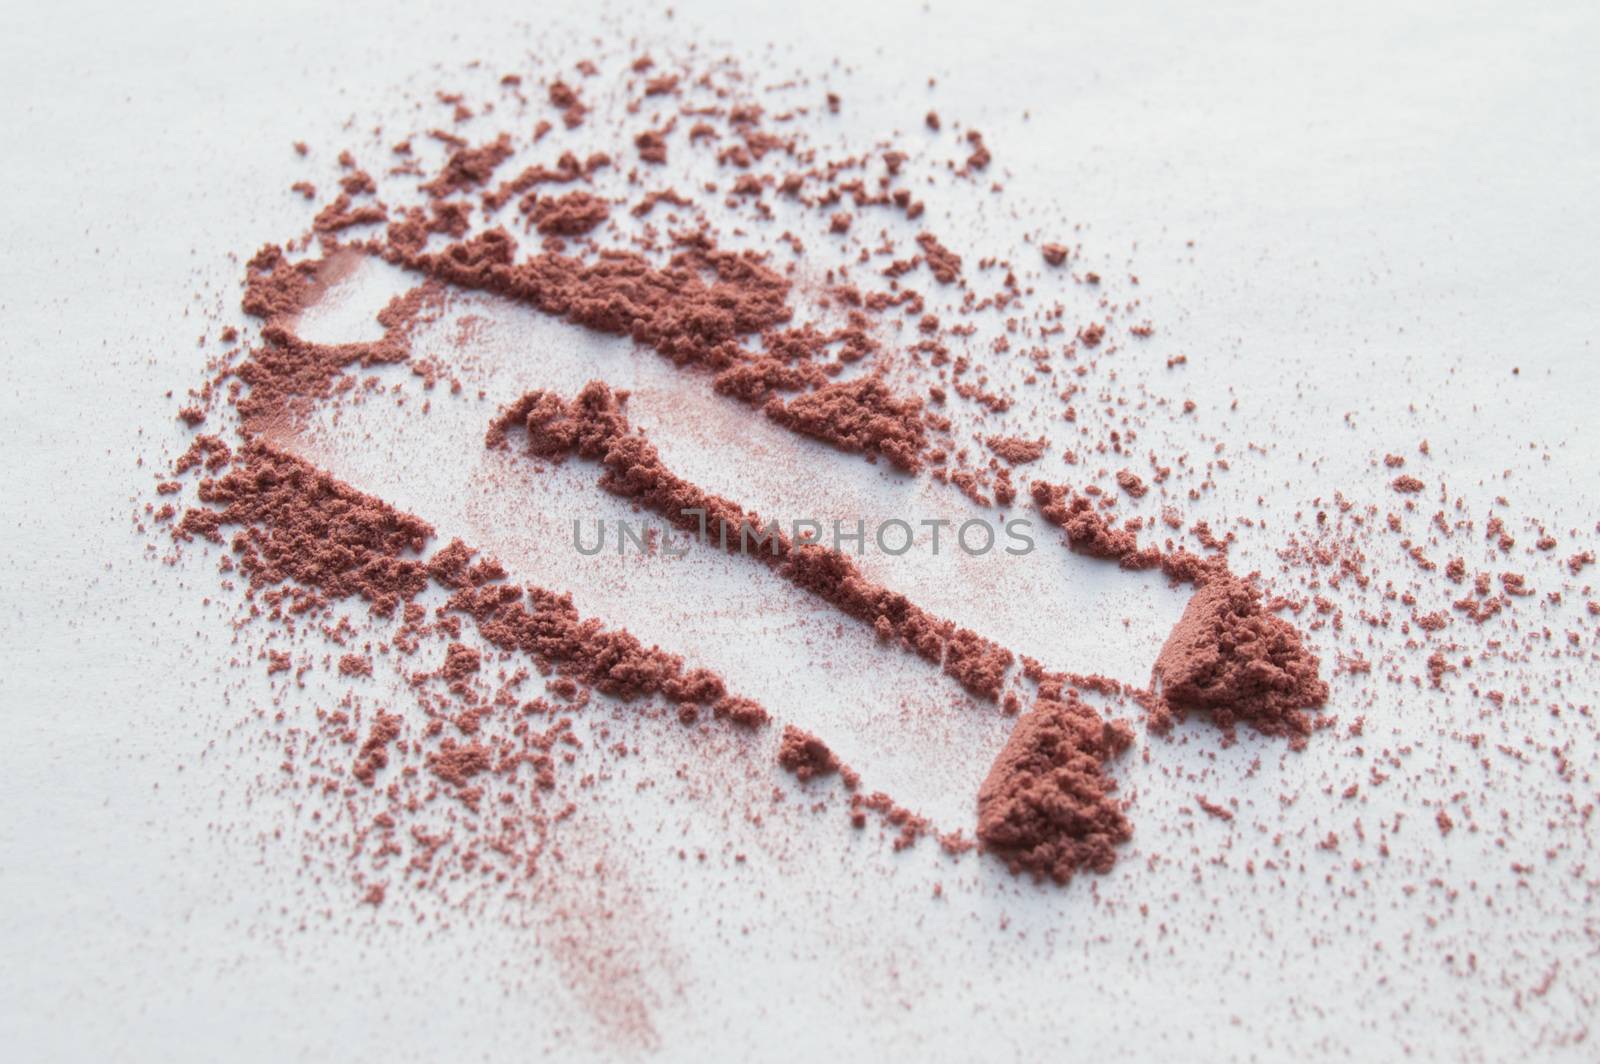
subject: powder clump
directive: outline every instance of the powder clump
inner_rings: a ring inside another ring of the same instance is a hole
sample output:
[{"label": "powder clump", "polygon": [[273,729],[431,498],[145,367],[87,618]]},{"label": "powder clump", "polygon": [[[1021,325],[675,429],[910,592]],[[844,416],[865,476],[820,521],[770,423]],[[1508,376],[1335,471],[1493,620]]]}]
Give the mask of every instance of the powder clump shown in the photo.
[{"label": "powder clump", "polygon": [[872,376],[856,380],[830,384],[785,403],[773,398],[765,408],[768,417],[787,428],[829,442],[845,451],[881,455],[904,472],[913,473],[921,469],[927,436],[919,398],[898,399],[882,381]]},{"label": "powder clump", "polygon": [[1105,773],[1105,764],[1131,746],[1132,733],[1124,723],[1106,721],[1069,691],[1061,700],[1041,698],[1033,710],[1019,720],[979,791],[977,836],[984,847],[1005,862],[1013,874],[1028,872],[1036,879],[1066,884],[1079,869],[1107,873],[1116,861],[1115,847],[1131,838],[1131,827],[1114,795],[1116,785]]},{"label": "powder clump", "polygon": [[541,234],[557,236],[577,236],[589,232],[606,221],[609,215],[609,207],[603,199],[587,192],[577,191],[560,196],[543,198],[536,201],[530,213],[536,228]]},{"label": "powder clump", "polygon": [[1323,705],[1329,692],[1326,683],[1318,678],[1319,659],[1305,647],[1297,630],[1290,623],[1265,611],[1260,590],[1247,580],[1225,573],[1212,576],[1198,588],[1160,653],[1153,672],[1160,683],[1160,702],[1152,717],[1152,726],[1160,731],[1190,710],[1207,710],[1216,724],[1230,733],[1237,722],[1247,723],[1261,734],[1291,738],[1298,748],[1313,729],[1305,710]]},{"label": "powder clump", "polygon": [[937,282],[941,284],[951,284],[959,281],[962,265],[961,257],[942,244],[932,233],[924,232],[917,237],[917,242],[922,249],[927,263]]},{"label": "powder clump", "polygon": [[793,774],[802,782],[836,773],[840,768],[840,762],[824,742],[812,734],[790,725],[785,725],[777,759],[780,766]]}]

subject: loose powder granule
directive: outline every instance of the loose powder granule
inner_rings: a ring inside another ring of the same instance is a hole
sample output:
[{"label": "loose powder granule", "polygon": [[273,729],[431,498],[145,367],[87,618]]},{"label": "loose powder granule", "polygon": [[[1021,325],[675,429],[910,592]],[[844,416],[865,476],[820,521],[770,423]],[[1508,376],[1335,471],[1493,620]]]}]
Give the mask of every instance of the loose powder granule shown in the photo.
[{"label": "loose powder granule", "polygon": [[962,264],[961,257],[942,244],[932,233],[924,232],[917,237],[917,242],[923,250],[927,263],[937,282],[941,284],[950,284],[959,282]]},{"label": "loose powder granule", "polygon": [[817,736],[790,725],[785,725],[777,758],[780,766],[793,774],[802,782],[839,772],[842,766],[836,756]]},{"label": "loose powder granule", "polygon": [[1051,879],[1063,885],[1081,868],[1107,873],[1116,860],[1115,847],[1131,838],[1131,827],[1114,795],[1115,783],[1105,775],[1105,764],[1131,746],[1132,732],[1124,723],[1106,721],[1069,691],[1059,700],[1042,698],[1017,724],[979,791],[977,836],[984,847],[1006,862],[1012,873],[1030,872],[1036,880]]}]

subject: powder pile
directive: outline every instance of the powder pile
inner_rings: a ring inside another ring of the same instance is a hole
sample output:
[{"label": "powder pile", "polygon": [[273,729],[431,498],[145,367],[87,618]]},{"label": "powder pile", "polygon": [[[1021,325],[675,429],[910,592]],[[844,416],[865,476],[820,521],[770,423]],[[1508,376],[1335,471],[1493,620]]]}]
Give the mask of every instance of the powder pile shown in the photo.
[{"label": "powder pile", "polygon": [[[1331,483],[1321,453],[1291,454],[1286,422],[1328,416],[1309,393],[1263,395],[1228,376],[1237,362],[1186,349],[1183,322],[1157,330],[1164,297],[1132,272],[1149,251],[1097,248],[1057,203],[1027,201],[1028,177],[1001,163],[1015,125],[986,143],[948,97],[862,120],[834,69],[824,83],[697,54],[653,60],[601,44],[595,61],[528,54],[510,71],[434,68],[429,78],[459,81],[345,125],[329,149],[301,147],[283,193],[305,221],[244,258],[242,311],[208,327],[206,377],[173,401],[175,443],[135,524],[216,556],[222,602],[237,609],[218,636],[249,706],[229,730],[242,805],[291,809],[263,847],[289,846],[320,912],[327,883],[389,919],[454,921],[497,905],[552,928],[551,954],[597,1019],[646,1049],[653,1035],[641,947],[665,920],[643,905],[630,921],[618,855],[723,871],[723,889],[746,890],[762,862],[800,839],[797,818],[831,806],[896,852],[932,835],[952,858],[974,847],[888,794],[861,788],[818,728],[758,726],[811,707],[755,704],[715,673],[580,611],[560,578],[524,587],[492,559],[314,467],[327,442],[307,420],[384,399],[408,419],[451,405],[469,426],[540,378],[540,350],[490,372],[469,319],[502,300],[670,364],[680,382],[796,435],[791,461],[875,461],[892,491],[934,493],[1050,523],[1074,553],[1194,589],[1145,689],[1093,671],[1097,663],[1023,660],[872,581],[847,556],[777,537],[748,554],[847,617],[836,636],[904,647],[967,725],[1007,739],[970,812],[985,862],[950,879],[987,900],[1113,868],[1138,821],[1140,852],[1108,884],[1024,904],[1080,906],[1071,927],[1130,917],[1130,897],[1166,887],[1221,908],[1294,896],[1314,946],[1337,939],[1374,907],[1391,907],[1418,932],[1380,943],[1388,972],[1447,971],[1471,1015],[1508,1015],[1541,1045],[1581,1044],[1584,1030],[1538,1030],[1538,1010],[1585,993],[1566,942],[1518,933],[1514,957],[1484,950],[1479,917],[1552,902],[1553,881],[1574,915],[1594,909],[1593,690],[1600,631],[1593,518],[1518,511],[1522,454],[1490,472],[1450,466],[1459,451],[1383,425],[1365,474]],[[544,459],[596,462],[604,489],[673,521],[682,502],[708,510],[701,549],[758,517],[676,475],[628,424],[621,395],[602,387],[526,396],[490,431]],[[378,315],[379,339],[323,345],[300,336],[299,317],[371,258],[415,282]],[[842,707],[899,757],[959,758],[909,700]],[[616,835],[606,798],[627,787],[713,828],[704,850],[638,820]],[[1152,904],[1148,957],[1211,932],[1212,915],[1183,928]],[[1412,404],[1416,428],[1464,417],[1447,383]],[[1140,711],[1154,737],[1110,779]],[[1155,255],[1202,260],[1146,218]],[[1484,405],[1471,430],[1511,433]],[[1139,623],[1113,614],[1077,618],[1107,630]],[[988,874],[1002,864],[1023,879],[995,889]],[[970,218],[1017,221],[1016,239]],[[1390,399],[1410,371],[1384,366]],[[785,461],[751,449],[735,461]]]},{"label": "powder pile", "polygon": [[[825,743],[814,735],[791,725],[785,725],[778,754],[778,764],[804,782],[841,772],[842,765],[838,759]],[[847,782],[853,789],[853,775],[846,775]]]},{"label": "powder pile", "polygon": [[1114,793],[1115,785],[1105,772],[1106,765],[1132,744],[1132,734],[1125,724],[1107,722],[1069,691],[1060,700],[1043,698],[1019,720],[979,791],[977,837],[985,848],[1005,861],[1010,870],[1065,885],[1079,869],[1108,873],[1115,861],[1115,847],[1131,838],[1131,828]]},{"label": "powder pile", "polygon": [[1288,737],[1302,745],[1313,728],[1305,710],[1322,705],[1328,696],[1328,685],[1319,678],[1319,659],[1306,649],[1296,628],[1264,610],[1260,590],[1241,578],[1223,574],[1210,577],[1198,588],[1164,646],[1154,667],[1162,701],[1152,724],[1164,728],[1191,710],[1205,710],[1219,727],[1230,733],[1236,723],[1244,723],[1265,735]]}]

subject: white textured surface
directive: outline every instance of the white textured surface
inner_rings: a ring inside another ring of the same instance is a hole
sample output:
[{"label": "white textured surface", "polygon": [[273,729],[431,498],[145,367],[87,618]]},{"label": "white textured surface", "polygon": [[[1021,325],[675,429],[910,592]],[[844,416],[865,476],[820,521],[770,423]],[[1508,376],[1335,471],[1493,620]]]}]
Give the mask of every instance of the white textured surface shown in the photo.
[{"label": "white textured surface", "polygon": [[[1434,472],[1486,508],[1500,492],[1557,527],[1588,529],[1598,515],[1594,296],[1600,287],[1598,15],[1592,6],[1338,5],[1292,18],[1241,4],[1132,9],[1056,4],[945,6],[682,4],[674,21],[581,5],[448,19],[433,6],[338,4],[227,11],[218,6],[38,5],[8,12],[0,53],[8,145],[0,321],[4,575],[0,590],[0,1040],[17,1059],[466,1059],[610,1053],[582,999],[606,997],[497,915],[424,923],[354,905],[338,876],[298,872],[299,850],[270,836],[294,811],[243,800],[244,782],[277,770],[273,751],[232,730],[253,700],[293,707],[338,696],[326,679],[286,695],[213,666],[232,654],[209,560],[155,564],[130,519],[174,439],[167,391],[196,383],[208,313],[232,314],[240,253],[303,228],[291,141],[338,145],[347,116],[377,113],[390,88],[476,57],[505,66],[619,24],[646,43],[707,24],[753,67],[767,41],[788,42],[783,71],[845,63],[862,122],[917,123],[927,75],[939,75],[936,102],[984,129],[1015,204],[1053,203],[1086,226],[1084,245],[1136,270],[1164,341],[1194,359],[1186,389],[1209,411],[1240,400],[1225,438],[1258,442],[1210,506],[1253,508],[1279,530],[1335,489],[1379,491],[1371,458],[1429,438]],[[1354,812],[1324,792],[1366,772],[1343,744],[1316,742],[1298,758],[1254,737],[1220,753],[1209,736],[1137,750],[1118,767],[1137,833],[1113,875],[1039,891],[972,857],[953,864],[927,843],[902,856],[849,832],[838,810],[759,831],[740,821],[741,803],[773,785],[766,757],[727,760],[726,802],[631,785],[689,757],[675,730],[640,728],[641,764],[621,770],[592,808],[663,1056],[678,1059],[849,1057],[1259,1058],[1593,1056],[1595,1043],[1572,1041],[1596,1010],[1594,872],[1570,874],[1594,839],[1540,831],[1555,793],[1544,777],[1498,764],[1486,778],[1441,736],[1451,730],[1570,735],[1570,760],[1594,772],[1594,721],[1481,721],[1479,701],[1340,676],[1331,709],[1365,714],[1372,748],[1413,746],[1395,783]],[[800,639],[790,660],[732,655],[781,718],[813,722],[900,799],[954,820],[1004,733],[950,710],[908,745],[846,701],[920,683],[885,666],[867,693],[797,687],[819,644]],[[482,543],[500,523],[440,494],[449,477],[345,451],[334,471],[446,526],[459,512]],[[1411,848],[1388,861],[1317,851],[1315,838],[1407,812]],[[1437,838],[1425,800],[1486,785],[1506,830]],[[1278,878],[1244,873],[1257,823],[1281,824],[1295,859]],[[1566,699],[1594,698],[1592,657],[1518,666],[1530,685],[1564,678]],[[1181,775],[1206,769],[1209,795],[1247,803],[1234,827],[1176,812],[1198,789]],[[1151,583],[1136,628],[1158,643],[1180,602]],[[669,642],[662,615],[615,617],[600,585],[591,611]],[[1547,844],[1566,855],[1519,886],[1509,861],[1540,863]],[[1276,543],[1266,534],[1239,548],[1264,568]],[[1080,590],[1104,575],[1057,554]],[[955,751],[925,763],[894,759],[942,742]],[[719,855],[707,865],[676,860],[679,845]],[[1131,678],[1148,642],[1124,648]]]}]

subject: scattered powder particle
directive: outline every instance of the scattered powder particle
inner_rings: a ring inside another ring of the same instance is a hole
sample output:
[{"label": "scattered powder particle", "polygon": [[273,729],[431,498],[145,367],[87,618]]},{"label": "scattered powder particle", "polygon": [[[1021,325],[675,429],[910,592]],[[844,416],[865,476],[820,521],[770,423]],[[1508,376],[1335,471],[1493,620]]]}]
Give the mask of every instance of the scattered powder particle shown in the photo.
[{"label": "scattered powder particle", "polygon": [[588,111],[575,90],[563,81],[556,81],[548,88],[548,97],[552,105],[562,110],[563,121],[567,128],[575,128],[581,125]]},{"label": "scattered powder particle", "polygon": [[389,764],[388,746],[400,735],[402,719],[399,715],[379,710],[373,723],[368,737],[360,747],[352,772],[356,779],[368,787],[373,786],[377,772]]},{"label": "scattered powder particle", "polygon": [[962,263],[961,257],[943,245],[932,233],[924,232],[916,238],[923,251],[925,259],[936,280],[941,284],[955,284],[960,278]]},{"label": "scattered powder particle", "polygon": [[638,150],[641,160],[656,165],[665,165],[668,157],[664,131],[648,130],[637,135],[635,139],[635,145]]},{"label": "scattered powder particle", "polygon": [[972,152],[966,162],[967,170],[984,170],[992,160],[992,156],[985,144],[981,133],[976,130],[969,130],[965,137],[972,148]]},{"label": "scattered powder particle", "polygon": [[1136,498],[1143,498],[1148,491],[1148,487],[1140,477],[1128,470],[1120,470],[1115,477],[1117,484],[1130,496]]},{"label": "scattered powder particle", "polygon": [[470,189],[487,182],[499,165],[513,154],[509,136],[502,133],[496,140],[475,148],[463,146],[454,151],[449,157],[444,168],[433,181],[423,186],[424,191],[435,197],[443,197]]},{"label": "scattered powder particle", "polygon": [[1014,466],[1038,461],[1046,453],[1048,446],[1046,439],[1029,440],[1012,436],[991,436],[985,441],[990,450],[1003,460]]}]

